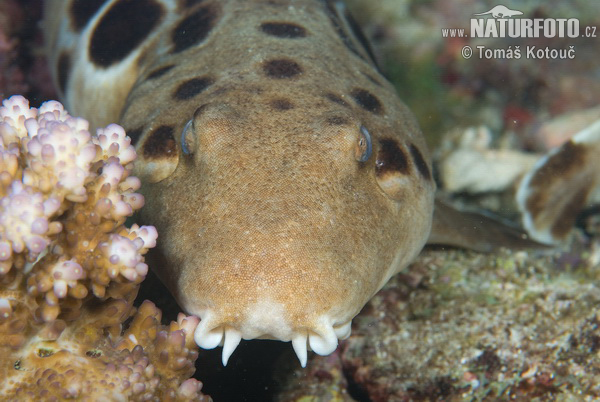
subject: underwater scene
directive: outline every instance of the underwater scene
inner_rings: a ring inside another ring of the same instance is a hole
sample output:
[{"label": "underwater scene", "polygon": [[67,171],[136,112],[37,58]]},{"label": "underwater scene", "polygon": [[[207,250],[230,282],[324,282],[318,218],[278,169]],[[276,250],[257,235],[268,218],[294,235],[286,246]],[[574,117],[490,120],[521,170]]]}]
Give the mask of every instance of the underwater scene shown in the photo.
[{"label": "underwater scene", "polygon": [[575,0],[143,0],[0,0],[0,379],[0,400],[245,401],[597,401],[600,395],[600,2]]}]

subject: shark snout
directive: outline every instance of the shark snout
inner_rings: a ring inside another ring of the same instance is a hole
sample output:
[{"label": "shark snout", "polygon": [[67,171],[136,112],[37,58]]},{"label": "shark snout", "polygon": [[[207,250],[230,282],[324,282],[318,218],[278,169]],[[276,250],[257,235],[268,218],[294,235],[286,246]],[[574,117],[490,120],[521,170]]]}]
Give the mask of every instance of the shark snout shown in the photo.
[{"label": "shark snout", "polygon": [[270,247],[261,246],[257,239],[248,238],[245,242],[239,243],[228,252],[222,250],[221,257],[203,261],[197,271],[203,273],[193,280],[189,280],[185,287],[185,294],[194,296],[181,301],[187,313],[200,317],[201,321],[195,333],[196,342],[200,347],[208,349],[223,345],[223,363],[225,364],[242,339],[273,339],[291,343],[302,365],[306,363],[308,349],[325,356],[336,349],[339,340],[349,336],[351,320],[357,312],[353,305],[369,296],[361,293],[361,289],[353,283],[361,278],[352,279],[352,275],[344,275],[342,267],[322,250],[307,244],[294,244],[293,238],[280,241],[271,240]]}]

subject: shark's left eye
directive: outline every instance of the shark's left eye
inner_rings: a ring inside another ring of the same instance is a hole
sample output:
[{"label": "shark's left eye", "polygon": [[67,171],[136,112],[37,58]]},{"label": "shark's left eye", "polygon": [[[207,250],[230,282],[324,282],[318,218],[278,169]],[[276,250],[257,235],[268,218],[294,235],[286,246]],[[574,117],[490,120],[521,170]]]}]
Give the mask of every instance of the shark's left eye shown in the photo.
[{"label": "shark's left eye", "polygon": [[355,156],[356,160],[360,162],[366,162],[370,157],[372,153],[372,143],[370,134],[364,126],[360,126],[360,133],[357,144],[356,143]]},{"label": "shark's left eye", "polygon": [[194,137],[192,123],[193,123],[193,119],[188,121],[184,127],[181,134],[181,144],[182,150],[185,155],[190,155],[194,147]]}]

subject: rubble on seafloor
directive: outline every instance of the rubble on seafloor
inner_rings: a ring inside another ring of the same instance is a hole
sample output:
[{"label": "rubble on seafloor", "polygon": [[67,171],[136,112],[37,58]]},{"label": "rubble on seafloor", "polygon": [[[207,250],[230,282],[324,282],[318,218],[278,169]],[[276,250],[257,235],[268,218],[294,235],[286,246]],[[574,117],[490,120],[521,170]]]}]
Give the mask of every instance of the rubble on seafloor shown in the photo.
[{"label": "rubble on seafloor", "polygon": [[470,127],[463,130],[459,129],[446,134],[443,141],[436,150],[435,157],[439,172],[439,181],[442,188],[449,193],[464,193],[475,194],[498,193],[505,191],[513,187],[524,174],[533,168],[541,155],[537,154],[521,152],[510,147],[495,147],[493,143],[493,136],[489,128],[483,127]]},{"label": "rubble on seafloor", "polygon": [[[331,357],[316,357],[310,360],[306,372],[297,369],[280,400],[300,400],[318,389],[320,396],[337,395],[333,400],[349,400],[336,390],[350,382],[357,400],[387,401],[430,400],[458,401],[467,400],[567,400],[592,401],[600,398],[600,280],[600,242],[585,244],[575,241],[571,249],[552,253],[504,251],[491,256],[457,250],[426,250],[407,272],[396,276],[374,297],[355,320],[351,337],[342,343],[340,352]],[[337,374],[341,371],[347,376],[342,379]]]}]

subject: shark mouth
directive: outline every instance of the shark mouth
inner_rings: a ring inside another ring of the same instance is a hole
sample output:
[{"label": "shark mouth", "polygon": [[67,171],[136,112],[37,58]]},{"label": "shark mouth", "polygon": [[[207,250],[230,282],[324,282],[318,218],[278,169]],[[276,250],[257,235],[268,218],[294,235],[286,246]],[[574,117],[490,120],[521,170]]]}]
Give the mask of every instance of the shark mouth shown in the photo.
[{"label": "shark mouth", "polygon": [[292,331],[283,323],[276,331],[257,333],[256,325],[248,327],[235,322],[236,328],[232,325],[212,325],[216,321],[210,312],[202,318],[194,333],[194,339],[198,346],[204,349],[213,349],[218,346],[222,346],[222,365],[227,365],[229,359],[240,343],[242,339],[273,339],[283,341],[290,341],[302,367],[306,367],[308,351],[312,350],[317,354],[324,356],[333,353],[338,345],[338,340],[346,339],[351,334],[351,321],[338,325],[332,325],[327,317],[321,317],[319,324],[315,328]]}]

